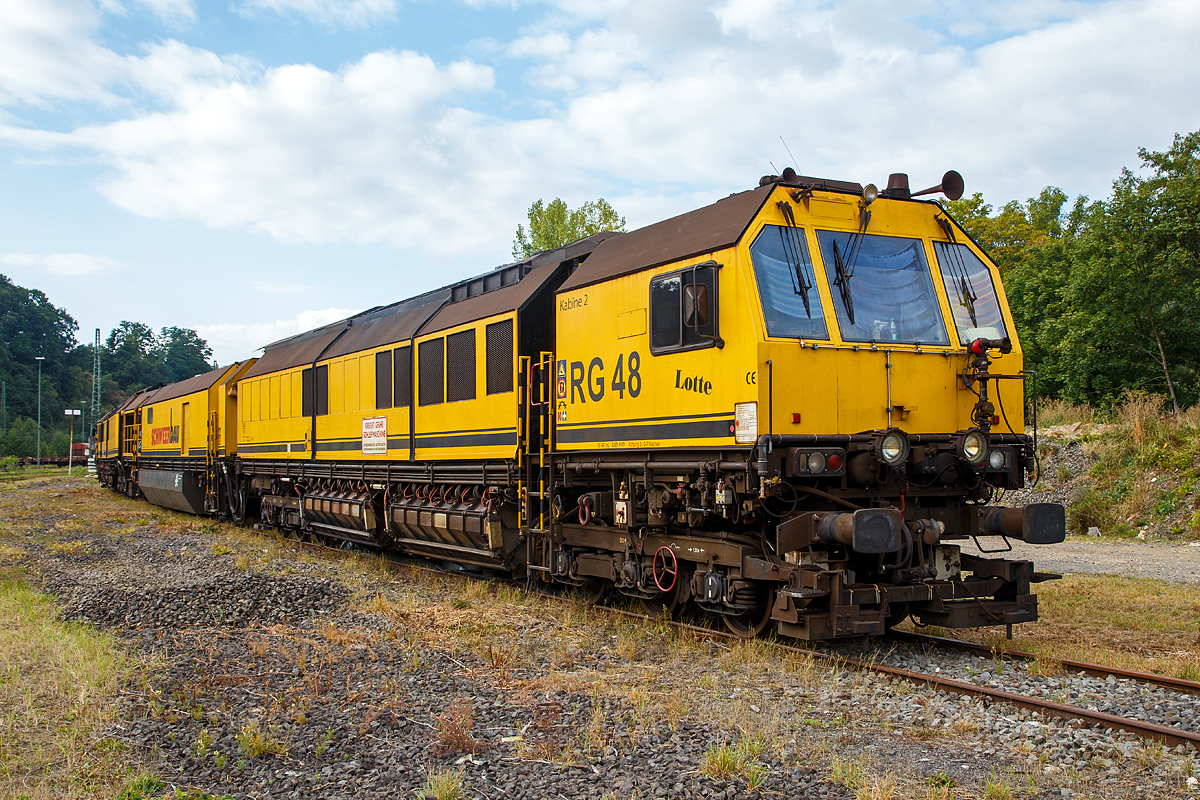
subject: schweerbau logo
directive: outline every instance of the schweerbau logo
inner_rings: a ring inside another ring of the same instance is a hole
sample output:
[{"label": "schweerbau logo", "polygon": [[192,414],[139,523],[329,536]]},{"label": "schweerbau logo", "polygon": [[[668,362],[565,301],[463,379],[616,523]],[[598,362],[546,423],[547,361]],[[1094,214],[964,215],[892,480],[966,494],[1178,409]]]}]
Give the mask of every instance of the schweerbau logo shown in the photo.
[{"label": "schweerbau logo", "polygon": [[165,426],[151,429],[151,442],[152,446],[179,443],[179,426]]}]

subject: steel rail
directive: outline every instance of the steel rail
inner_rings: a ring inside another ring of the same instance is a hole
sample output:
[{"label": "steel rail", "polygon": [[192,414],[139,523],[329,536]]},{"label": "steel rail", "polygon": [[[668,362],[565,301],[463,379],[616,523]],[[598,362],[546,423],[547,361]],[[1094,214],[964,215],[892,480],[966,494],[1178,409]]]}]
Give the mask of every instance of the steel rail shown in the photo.
[{"label": "steel rail", "polygon": [[[1142,682],[1183,693],[1200,694],[1200,682],[1185,679],[1066,659],[1059,659],[1045,656],[1062,665],[1066,670],[1103,678],[1112,677]],[[1035,661],[1039,656],[1031,652],[1013,649],[995,649],[983,644],[924,634],[893,630],[888,633],[888,638],[915,643],[925,643],[975,652],[1022,661]]]},{"label": "steel rail", "polygon": [[[1038,698],[1033,698],[1010,692],[933,675],[900,669],[862,660],[775,642],[773,646],[778,650],[804,655],[821,662],[902,679],[912,683],[965,696],[984,698],[1009,703],[1018,707],[1069,720],[1077,719],[1106,728],[1124,730],[1144,738],[1156,740],[1166,745],[1173,746],[1190,744],[1200,750],[1200,734],[1188,731]],[[664,622],[674,627],[717,638],[736,640],[744,638],[730,633],[671,620],[658,619],[634,612],[602,606],[594,606],[619,615],[636,618],[652,622]]]},{"label": "steel rail", "polygon": [[[1116,730],[1124,730],[1143,738],[1155,740],[1169,746],[1188,745],[1200,750],[1200,734],[1188,731],[1047,700],[924,673],[910,671],[858,659],[776,642],[769,642],[774,649],[805,656],[827,664],[896,678],[934,690],[1003,702],[1046,715],[1068,720],[1078,720]],[[588,604],[592,609],[645,622],[665,624],[673,628],[711,638],[735,641],[746,639],[729,632],[598,604]],[[444,577],[450,575],[475,579],[471,574],[440,569],[390,557],[391,561]],[[532,590],[528,593],[564,602],[573,602],[568,596]],[[341,552],[345,551],[319,542],[306,542],[290,537],[299,544]],[[391,555],[381,551],[386,558]]]}]

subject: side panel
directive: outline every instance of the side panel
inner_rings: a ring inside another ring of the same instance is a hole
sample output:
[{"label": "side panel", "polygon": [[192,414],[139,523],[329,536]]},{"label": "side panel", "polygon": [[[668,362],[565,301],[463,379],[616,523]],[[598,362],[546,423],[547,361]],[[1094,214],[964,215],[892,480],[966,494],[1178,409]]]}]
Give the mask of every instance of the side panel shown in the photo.
[{"label": "side panel", "polygon": [[[555,403],[557,449],[563,450],[734,446],[735,403],[758,400],[759,391],[755,384],[756,338],[736,250],[727,251],[633,274],[557,295],[556,313],[558,337]],[[718,272],[718,332],[725,344],[652,355],[650,285],[652,277],[711,260],[722,265]]]}]

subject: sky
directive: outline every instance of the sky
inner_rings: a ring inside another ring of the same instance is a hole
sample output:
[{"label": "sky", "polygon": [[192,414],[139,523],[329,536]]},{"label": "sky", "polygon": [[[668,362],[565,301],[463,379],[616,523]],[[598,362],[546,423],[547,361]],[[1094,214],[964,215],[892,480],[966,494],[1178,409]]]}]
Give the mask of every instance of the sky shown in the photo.
[{"label": "sky", "polygon": [[0,4],[0,272],[18,284],[43,291],[78,321],[84,342],[124,320],[197,329],[225,365],[276,339],[482,272],[510,260],[514,231],[535,199],[561,197],[571,206],[603,196],[633,229],[716,201],[790,165],[802,174],[883,185],[891,172],[908,172],[914,189],[935,185],[951,167],[994,206],[1035,196],[1048,184],[1098,200],[1124,167],[1139,168],[1137,149],[1166,150],[1175,134],[1200,129],[1200,3],[1190,0],[1075,2],[1068,0],[714,0],[3,0]]}]

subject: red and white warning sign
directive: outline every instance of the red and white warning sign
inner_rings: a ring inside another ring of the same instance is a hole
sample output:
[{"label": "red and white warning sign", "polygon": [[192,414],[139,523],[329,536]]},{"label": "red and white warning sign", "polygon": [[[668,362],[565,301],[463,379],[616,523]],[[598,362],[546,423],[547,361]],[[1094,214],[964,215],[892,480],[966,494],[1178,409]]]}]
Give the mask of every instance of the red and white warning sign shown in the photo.
[{"label": "red and white warning sign", "polygon": [[363,455],[387,455],[387,417],[383,416],[362,418],[362,428],[361,451]]}]

